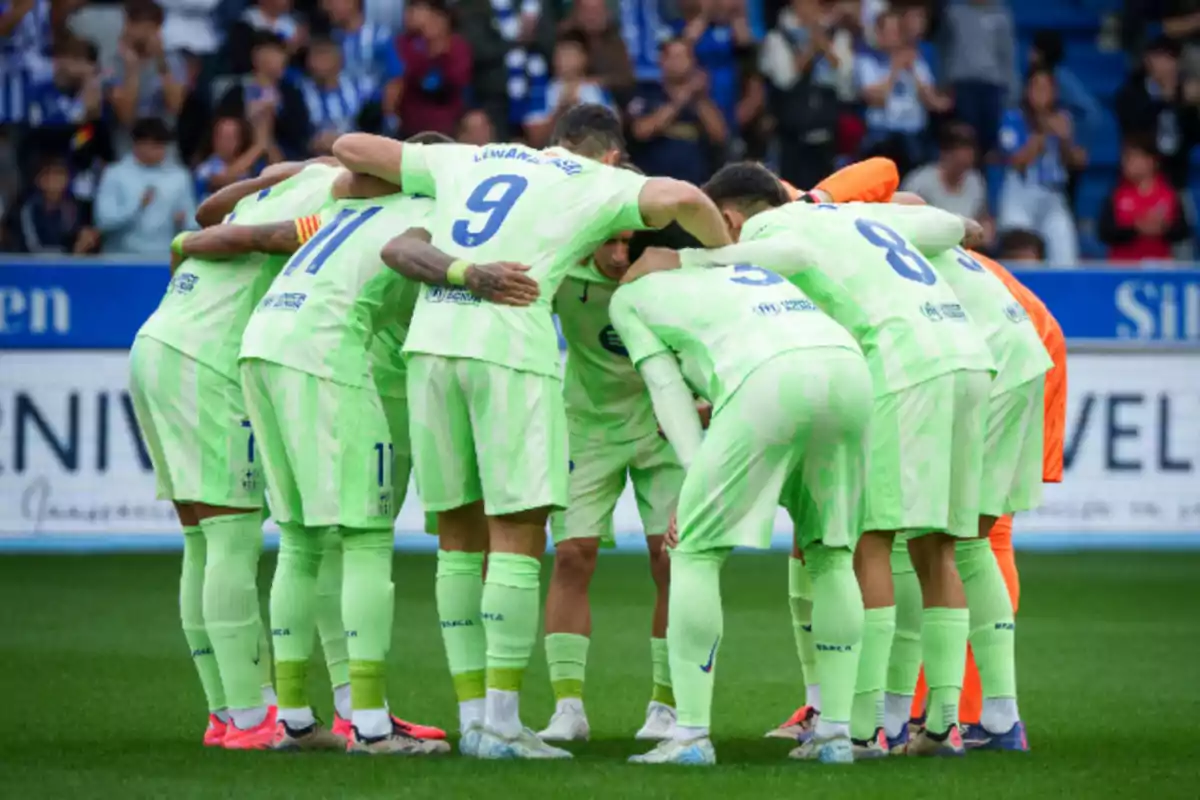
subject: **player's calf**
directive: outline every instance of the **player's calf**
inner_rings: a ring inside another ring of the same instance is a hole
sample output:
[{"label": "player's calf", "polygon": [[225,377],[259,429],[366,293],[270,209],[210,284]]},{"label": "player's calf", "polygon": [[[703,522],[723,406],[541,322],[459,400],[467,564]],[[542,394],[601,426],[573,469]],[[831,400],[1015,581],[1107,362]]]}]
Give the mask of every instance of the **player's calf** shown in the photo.
[{"label": "player's calf", "polygon": [[554,566],[546,603],[546,627],[545,648],[550,678],[556,701],[556,709],[548,725],[539,735],[543,740],[553,741],[587,740],[590,730],[583,701],[583,693],[591,625],[588,591],[595,568],[600,539],[590,538],[564,539],[556,545]]}]

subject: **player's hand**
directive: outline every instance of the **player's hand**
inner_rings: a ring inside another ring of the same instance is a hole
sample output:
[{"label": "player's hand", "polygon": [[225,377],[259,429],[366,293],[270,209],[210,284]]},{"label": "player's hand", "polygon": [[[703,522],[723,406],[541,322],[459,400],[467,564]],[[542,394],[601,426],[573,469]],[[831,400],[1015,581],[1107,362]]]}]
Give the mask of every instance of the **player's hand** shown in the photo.
[{"label": "player's hand", "polygon": [[540,295],[540,286],[526,274],[529,270],[528,266],[512,262],[493,262],[473,265],[467,269],[464,277],[466,286],[476,296],[493,303],[512,306],[528,306],[535,302]]},{"label": "player's hand", "polygon": [[664,537],[664,545],[668,550],[672,550],[679,544],[679,538],[676,513],[672,513],[669,522],[667,531]]},{"label": "player's hand", "polygon": [[680,257],[677,251],[664,248],[651,247],[646,249],[642,255],[626,272],[621,280],[622,284],[628,283],[655,272],[669,271],[680,268]]},{"label": "player's hand", "polygon": [[981,224],[974,220],[963,218],[965,232],[961,247],[972,250],[979,250],[984,248],[987,243],[987,239],[986,232]]}]

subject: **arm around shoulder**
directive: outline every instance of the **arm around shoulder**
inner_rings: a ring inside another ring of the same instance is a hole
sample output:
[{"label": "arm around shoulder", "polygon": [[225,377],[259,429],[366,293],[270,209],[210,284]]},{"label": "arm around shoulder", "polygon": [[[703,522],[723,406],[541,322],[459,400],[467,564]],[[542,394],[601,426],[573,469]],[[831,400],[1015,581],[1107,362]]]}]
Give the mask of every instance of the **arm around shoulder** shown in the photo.
[{"label": "arm around shoulder", "polygon": [[650,228],[663,228],[675,221],[707,247],[720,247],[731,242],[723,217],[711,199],[692,183],[668,178],[650,178],[643,186],[639,194],[638,203],[643,222]]}]

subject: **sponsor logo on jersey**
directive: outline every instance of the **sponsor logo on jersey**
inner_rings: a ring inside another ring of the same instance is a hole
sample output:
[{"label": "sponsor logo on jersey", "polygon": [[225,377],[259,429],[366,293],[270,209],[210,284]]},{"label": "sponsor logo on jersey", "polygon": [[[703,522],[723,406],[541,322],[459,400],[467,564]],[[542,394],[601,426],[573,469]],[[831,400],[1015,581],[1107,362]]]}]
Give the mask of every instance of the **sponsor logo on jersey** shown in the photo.
[{"label": "sponsor logo on jersey", "polygon": [[197,275],[185,272],[183,273],[178,273],[170,279],[167,293],[185,294],[190,293],[195,287],[199,279]]},{"label": "sponsor logo on jersey", "polygon": [[1024,308],[1019,302],[1014,302],[1006,307],[1004,311],[1006,317],[1013,323],[1020,323],[1029,319],[1028,314]]},{"label": "sponsor logo on jersey", "polygon": [[939,322],[944,320],[959,321],[965,321],[967,316],[961,305],[957,303],[945,303],[939,304],[927,302],[920,307],[920,312],[928,319],[934,322]]},{"label": "sponsor logo on jersey", "polygon": [[615,329],[611,324],[604,327],[599,334],[599,342],[602,348],[616,355],[627,358],[629,357],[629,353]]},{"label": "sponsor logo on jersey", "polygon": [[769,302],[765,302],[754,305],[753,312],[761,316],[774,316],[780,314],[783,310],[780,304]]},{"label": "sponsor logo on jersey", "polygon": [[266,294],[260,302],[259,310],[271,310],[294,311],[300,309],[307,297],[306,293],[288,292]]},{"label": "sponsor logo on jersey", "polygon": [[439,622],[442,629],[455,628],[474,627],[474,622],[470,619],[461,619],[457,620],[443,620]]},{"label": "sponsor logo on jersey", "polygon": [[782,313],[793,312],[809,312],[817,310],[817,306],[808,299],[790,299],[780,302],[765,302],[754,305],[752,309],[755,313],[761,316],[774,316]]},{"label": "sponsor logo on jersey", "polygon": [[479,305],[482,301],[467,289],[461,288],[451,288],[436,286],[431,286],[427,288],[426,299],[433,303],[450,303],[466,305]]}]

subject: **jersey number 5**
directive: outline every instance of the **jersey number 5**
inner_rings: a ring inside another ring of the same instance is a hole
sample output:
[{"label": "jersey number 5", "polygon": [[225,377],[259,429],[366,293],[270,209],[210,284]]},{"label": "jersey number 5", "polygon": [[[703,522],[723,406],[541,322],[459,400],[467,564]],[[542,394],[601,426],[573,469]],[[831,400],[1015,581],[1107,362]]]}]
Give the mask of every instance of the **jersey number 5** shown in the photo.
[{"label": "jersey number 5", "polygon": [[753,286],[766,286],[784,282],[783,278],[775,273],[759,267],[746,264],[738,264],[733,267],[736,274],[730,278],[730,282]]},{"label": "jersey number 5", "polygon": [[896,273],[902,277],[926,285],[933,285],[936,281],[936,273],[921,253],[917,251],[891,228],[875,220],[857,219],[854,226],[870,244],[885,250],[887,262]]},{"label": "jersey number 5", "polygon": [[518,199],[528,186],[528,180],[520,175],[502,174],[487,178],[474,189],[465,201],[466,210],[474,215],[487,215],[482,218],[480,227],[472,230],[472,223],[480,221],[478,216],[453,221],[451,235],[454,242],[463,247],[477,247],[490,240],[498,231]]},{"label": "jersey number 5", "polygon": [[328,225],[324,225],[307,243],[290,258],[281,274],[289,275],[307,261],[306,274],[316,274],[336,249],[361,226],[382,210],[378,205],[361,209],[343,209]]}]

